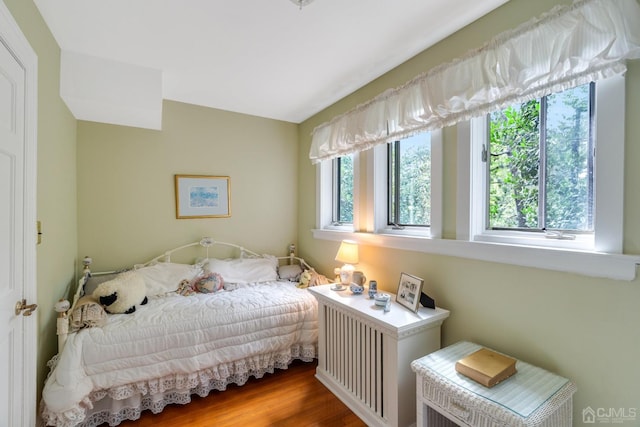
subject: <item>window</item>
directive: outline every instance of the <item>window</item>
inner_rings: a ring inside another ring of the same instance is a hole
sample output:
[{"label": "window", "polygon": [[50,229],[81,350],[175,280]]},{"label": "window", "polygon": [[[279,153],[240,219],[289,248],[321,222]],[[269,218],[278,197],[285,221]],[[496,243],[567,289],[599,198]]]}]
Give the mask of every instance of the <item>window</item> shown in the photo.
[{"label": "window", "polygon": [[[514,105],[459,126],[459,203],[459,209],[467,209],[468,217],[462,210],[458,212],[458,238],[481,241],[616,253],[622,253],[622,235],[624,138],[624,77],[617,76],[573,88],[538,99]],[[465,125],[470,146],[464,148]]]},{"label": "window", "polygon": [[354,170],[353,155],[350,155],[337,158],[332,161],[333,165],[333,212],[332,221],[334,225],[353,224],[354,200]]},{"label": "window", "polygon": [[590,83],[561,92],[508,107],[489,115],[489,142],[482,160],[487,162],[489,202],[487,206],[488,229],[547,232],[546,237],[575,238],[576,233],[594,233],[593,213],[594,191],[594,105],[595,83]]},{"label": "window", "polygon": [[366,199],[372,202],[367,211],[373,212],[373,224],[366,229],[374,229],[378,234],[409,235],[419,237],[440,238],[442,233],[442,130],[425,132],[394,142],[377,146],[373,150],[373,158],[370,167],[373,171],[373,177],[371,185],[371,195]]},{"label": "window", "polygon": [[[336,241],[351,239],[369,245],[561,271],[596,277],[630,280],[636,278],[636,264],[640,263],[640,256],[622,255],[624,182],[624,149],[625,87],[624,76],[619,76],[598,80],[590,91],[591,113],[589,130],[591,142],[581,139],[581,147],[593,142],[593,150],[589,149],[591,160],[584,158],[579,179],[592,174],[592,189],[580,187],[572,193],[580,196],[580,210],[564,217],[574,220],[579,217],[587,219],[555,226],[556,218],[553,196],[554,185],[548,184],[543,191],[547,193],[546,224],[520,229],[511,225],[489,227],[490,161],[481,160],[500,153],[498,146],[491,147],[489,116],[458,122],[457,128],[431,131],[430,204],[428,226],[415,225],[396,228],[390,224],[389,191],[389,176],[396,171],[389,163],[389,146],[383,143],[353,155],[353,224],[334,225],[334,160],[320,161],[317,166],[316,226],[312,235],[317,239]],[[457,175],[450,180],[448,206],[455,206],[455,216],[447,216],[447,223],[455,228],[455,238],[443,238],[443,134],[457,139],[457,147],[448,146],[448,177],[452,178],[454,167]],[[546,129],[546,156],[554,158],[553,135],[561,128],[554,112],[565,95],[553,94],[534,108],[547,109],[547,128],[540,125],[542,119],[538,118],[538,129]],[[574,236],[545,236],[542,228],[556,232],[560,230]],[[396,163],[402,171],[403,139],[399,150],[401,161]],[[542,180],[556,182],[549,165],[549,177]],[[457,168],[450,157],[457,156]],[[592,201],[584,194],[592,194]]]},{"label": "window", "polygon": [[[392,234],[401,239],[392,241],[395,247],[415,248],[416,239],[401,241],[403,236],[441,238],[442,228],[442,131],[438,130],[417,135],[392,144],[380,144],[368,150],[339,158],[320,162],[317,168],[317,211],[314,237],[333,240],[357,237],[345,236],[344,232],[358,231],[360,240],[366,238],[371,243],[384,241],[383,236]],[[389,176],[397,176],[390,180]]]},{"label": "window", "polygon": [[350,155],[320,162],[316,170],[316,186],[317,202],[316,229],[344,232],[349,232],[353,231],[358,221],[358,213],[357,209],[359,196],[357,191],[359,179],[358,175],[360,154],[356,153]]},{"label": "window", "polygon": [[425,227],[430,225],[431,195],[431,133],[427,132],[387,144],[388,180],[387,192],[388,198],[388,216],[387,225],[400,229],[407,226]]}]

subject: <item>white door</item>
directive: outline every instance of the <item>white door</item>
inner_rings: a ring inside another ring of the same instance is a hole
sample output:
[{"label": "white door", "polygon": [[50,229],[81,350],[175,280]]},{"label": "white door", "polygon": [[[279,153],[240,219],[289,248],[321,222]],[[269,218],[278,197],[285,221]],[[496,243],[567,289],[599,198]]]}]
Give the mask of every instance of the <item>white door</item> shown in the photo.
[{"label": "white door", "polygon": [[27,102],[27,89],[28,75],[26,66],[21,62],[25,43],[17,43],[15,33],[11,34],[17,27],[0,0],[0,54],[0,371],[0,427],[35,426],[35,375],[36,329],[37,315],[24,316],[24,309],[16,315],[16,304],[26,298],[26,305],[35,303],[35,179],[33,132],[29,130],[26,110],[32,108]]}]

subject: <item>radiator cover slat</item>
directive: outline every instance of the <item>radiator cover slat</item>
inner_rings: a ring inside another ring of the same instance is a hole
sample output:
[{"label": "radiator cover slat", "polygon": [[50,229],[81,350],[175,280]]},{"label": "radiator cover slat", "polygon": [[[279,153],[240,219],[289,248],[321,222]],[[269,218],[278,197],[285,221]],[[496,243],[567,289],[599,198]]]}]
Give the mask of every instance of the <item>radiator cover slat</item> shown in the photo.
[{"label": "radiator cover slat", "polygon": [[325,357],[327,374],[340,384],[356,398],[379,416],[384,418],[384,379],[383,372],[384,334],[379,330],[329,306],[323,306],[326,332],[325,344],[326,352]]}]

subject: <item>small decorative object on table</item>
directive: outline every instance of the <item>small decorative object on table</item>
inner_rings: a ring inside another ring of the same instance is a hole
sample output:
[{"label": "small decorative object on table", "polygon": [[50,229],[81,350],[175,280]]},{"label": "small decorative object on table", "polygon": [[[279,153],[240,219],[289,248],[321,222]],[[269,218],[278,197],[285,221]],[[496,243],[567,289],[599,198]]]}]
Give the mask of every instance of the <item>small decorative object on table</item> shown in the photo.
[{"label": "small decorative object on table", "polygon": [[366,284],[366,279],[367,279],[363,272],[357,270],[353,272],[352,279],[352,283],[354,283],[360,286],[364,286],[365,282]]},{"label": "small decorative object on table", "polygon": [[377,292],[377,281],[375,280],[371,280],[369,283],[369,288],[368,292],[369,296],[370,299],[374,299],[375,296]]},{"label": "small decorative object on table", "polygon": [[361,285],[352,282],[350,285],[350,289],[353,294],[360,294],[364,291],[364,287]]},{"label": "small decorative object on table", "polygon": [[424,307],[434,309],[436,308],[435,304],[435,300],[426,294],[427,293],[422,292],[420,298],[420,304]]},{"label": "small decorative object on table", "polygon": [[422,293],[423,279],[405,273],[401,273],[400,279],[396,296],[396,302],[415,312],[418,310],[418,305]]},{"label": "small decorative object on table", "polygon": [[357,294],[361,294],[364,290],[364,285],[366,282],[366,277],[362,271],[354,271],[352,277],[352,281],[350,284],[350,289],[352,293]]},{"label": "small decorative object on table", "polygon": [[381,307],[385,307],[390,300],[391,298],[389,294],[381,293],[376,293],[374,297],[375,301],[375,305]]},{"label": "small decorative object on table", "polygon": [[512,358],[485,348],[483,348],[457,361],[455,365],[455,370],[488,388],[492,387],[516,373],[516,360]]}]

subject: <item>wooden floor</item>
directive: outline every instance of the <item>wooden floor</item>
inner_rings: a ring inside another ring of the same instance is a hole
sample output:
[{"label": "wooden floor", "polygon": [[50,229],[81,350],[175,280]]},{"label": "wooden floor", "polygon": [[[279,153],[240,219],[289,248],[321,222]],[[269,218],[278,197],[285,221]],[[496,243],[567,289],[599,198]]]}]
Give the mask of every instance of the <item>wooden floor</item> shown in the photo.
[{"label": "wooden floor", "polygon": [[243,386],[230,385],[225,392],[212,391],[205,399],[194,395],[190,404],[167,406],[161,414],[154,414],[146,411],[139,420],[120,423],[121,427],[169,426],[174,427],[228,427],[232,426],[251,427],[274,426],[316,427],[325,426],[329,427],[338,426],[360,427],[366,425],[314,377],[316,364],[296,361],[286,370],[278,370],[259,379],[252,378]]}]

